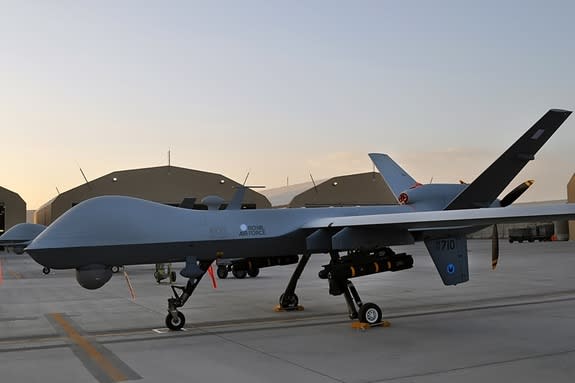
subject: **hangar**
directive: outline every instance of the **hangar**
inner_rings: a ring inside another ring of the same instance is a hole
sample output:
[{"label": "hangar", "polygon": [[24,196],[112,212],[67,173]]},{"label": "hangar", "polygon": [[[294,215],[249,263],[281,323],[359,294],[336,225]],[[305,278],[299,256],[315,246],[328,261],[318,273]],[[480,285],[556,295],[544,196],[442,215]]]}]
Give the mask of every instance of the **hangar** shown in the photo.
[{"label": "hangar", "polygon": [[397,200],[384,181],[380,174],[375,172],[363,173],[333,177],[295,196],[289,204],[289,208],[300,207],[344,206],[374,205],[385,204],[398,204]]},{"label": "hangar", "polygon": [[[570,203],[575,203],[575,174],[573,174],[567,186],[567,190],[568,200],[566,200]],[[569,221],[569,239],[571,240],[575,240],[575,221]]]},{"label": "hangar", "polygon": [[18,194],[0,186],[0,235],[6,230],[19,223],[26,222],[26,203]]},{"label": "hangar", "polygon": [[[48,225],[70,208],[84,200],[97,196],[108,195],[123,195],[141,198],[174,206],[179,206],[185,198],[190,198],[193,204],[193,208],[200,209],[208,208],[200,202],[205,196],[215,195],[221,197],[225,202],[229,202],[232,198],[236,189],[240,184],[224,176],[219,174],[172,166],[162,166],[120,171],[116,171],[86,183],[60,194],[39,208],[35,213],[34,222],[39,224]],[[244,197],[242,208],[270,208],[271,204],[266,197],[252,190],[247,189]]]}]

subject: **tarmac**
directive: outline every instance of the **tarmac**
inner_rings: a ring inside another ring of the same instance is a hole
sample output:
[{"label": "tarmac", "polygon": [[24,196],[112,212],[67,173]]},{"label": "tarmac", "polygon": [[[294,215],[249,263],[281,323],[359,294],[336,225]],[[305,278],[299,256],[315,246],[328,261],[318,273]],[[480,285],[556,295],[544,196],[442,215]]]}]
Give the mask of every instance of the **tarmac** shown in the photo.
[{"label": "tarmac", "polygon": [[[180,382],[419,382],[574,382],[575,376],[575,242],[500,243],[501,257],[497,271],[491,271],[491,240],[469,240],[470,281],[455,287],[444,287],[424,246],[393,247],[396,252],[406,251],[414,256],[415,268],[394,273],[389,272],[353,279],[363,301],[378,303],[391,326],[360,330],[352,328],[343,297],[329,296],[327,281],[318,279],[317,273],[330,259],[325,255],[313,255],[296,290],[304,311],[275,313],[273,309],[296,265],[262,269],[257,278],[218,280],[215,290],[206,276],[183,309],[187,321],[184,331],[170,332],[164,326],[168,298],[172,294],[168,283],[155,283],[153,265],[128,267],[127,271],[135,294],[132,300],[123,272],[117,273],[104,288],[92,291],[80,288],[72,271],[57,271],[43,276],[41,267],[24,254],[0,253],[2,276],[0,287],[0,382],[111,382],[128,381],[151,382],[167,381]],[[179,275],[177,283],[185,282]]]}]

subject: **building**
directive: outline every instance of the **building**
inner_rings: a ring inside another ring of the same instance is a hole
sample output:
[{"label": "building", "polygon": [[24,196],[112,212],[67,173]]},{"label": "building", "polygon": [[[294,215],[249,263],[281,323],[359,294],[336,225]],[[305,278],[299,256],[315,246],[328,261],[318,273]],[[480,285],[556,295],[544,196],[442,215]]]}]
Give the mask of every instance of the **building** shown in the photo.
[{"label": "building", "polygon": [[26,202],[16,193],[2,187],[0,187],[0,234],[17,224],[26,222]]},{"label": "building", "polygon": [[295,196],[289,204],[289,208],[300,207],[344,206],[378,205],[383,204],[398,204],[397,200],[384,181],[380,174],[375,172],[363,173],[333,177]]},{"label": "building", "polygon": [[[190,198],[193,203],[193,207],[200,209],[207,208],[201,202],[203,198],[212,195],[220,196],[226,203],[231,200],[237,188],[240,184],[222,175],[213,173],[172,166],[156,167],[118,171],[106,175],[60,194],[55,198],[45,204],[35,212],[34,223],[48,225],[73,206],[89,198],[105,195],[122,195],[135,197],[179,207],[184,198]],[[252,190],[246,190],[242,208],[270,208],[271,204],[266,197]]]},{"label": "building", "polygon": [[[575,174],[573,174],[567,186],[567,202],[570,203],[575,203]],[[575,221],[569,221],[569,239],[571,240],[575,240]]]}]

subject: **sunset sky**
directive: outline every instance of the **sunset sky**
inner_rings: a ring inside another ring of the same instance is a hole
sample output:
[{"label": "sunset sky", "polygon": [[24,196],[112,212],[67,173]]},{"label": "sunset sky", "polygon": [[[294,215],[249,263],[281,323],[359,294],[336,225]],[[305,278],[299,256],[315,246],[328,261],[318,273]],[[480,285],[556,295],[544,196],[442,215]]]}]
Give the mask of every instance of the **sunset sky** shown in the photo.
[{"label": "sunset sky", "polygon": [[[169,149],[173,165],[221,173],[241,182],[250,171],[250,183],[275,187],[308,181],[310,171],[316,179],[373,170],[367,152],[386,152],[421,182],[470,182],[550,108],[575,109],[575,1],[192,1],[0,1],[0,130],[2,134],[1,186],[19,193],[33,210],[60,192],[84,183],[79,166],[90,180],[115,170],[166,165]],[[533,177],[537,182],[521,200],[565,199],[567,182],[575,170],[575,116],[571,116],[511,186]]]}]

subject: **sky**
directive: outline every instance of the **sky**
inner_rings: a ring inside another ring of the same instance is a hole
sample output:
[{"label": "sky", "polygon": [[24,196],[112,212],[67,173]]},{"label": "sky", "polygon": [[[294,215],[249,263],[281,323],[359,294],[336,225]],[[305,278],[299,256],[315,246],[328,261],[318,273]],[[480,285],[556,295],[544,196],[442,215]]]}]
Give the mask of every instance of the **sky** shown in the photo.
[{"label": "sky", "polygon": [[[167,165],[170,150],[172,165],[220,173],[241,182],[249,171],[249,183],[275,187],[317,179],[373,170],[367,152],[387,153],[421,182],[470,182],[550,108],[575,108],[575,1],[272,1],[115,1],[0,1],[0,127],[2,146],[1,186],[20,194],[33,210],[57,195],[84,182],[80,169],[92,180],[116,170]],[[523,201],[566,199],[566,185],[575,170],[575,116],[570,117],[510,186],[535,178],[536,184],[522,197]]]}]

